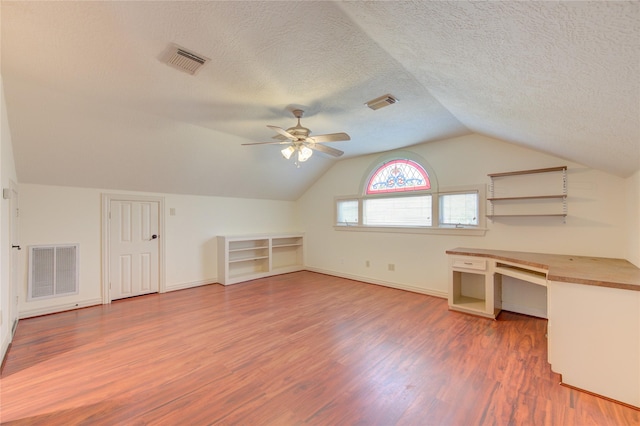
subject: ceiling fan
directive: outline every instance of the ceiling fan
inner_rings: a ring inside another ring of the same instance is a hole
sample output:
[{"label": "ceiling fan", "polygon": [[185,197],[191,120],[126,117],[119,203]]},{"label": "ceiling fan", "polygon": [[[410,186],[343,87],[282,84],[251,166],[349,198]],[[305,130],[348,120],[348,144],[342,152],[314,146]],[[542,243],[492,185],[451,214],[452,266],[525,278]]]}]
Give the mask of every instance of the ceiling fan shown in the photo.
[{"label": "ceiling fan", "polygon": [[321,143],[346,141],[350,140],[350,136],[345,133],[338,133],[310,136],[311,130],[300,125],[300,120],[303,115],[304,110],[296,109],[291,112],[298,120],[297,125],[286,130],[276,126],[266,126],[279,133],[272,138],[280,140],[277,142],[262,142],[241,144],[245,145],[278,144],[287,144],[288,146],[280,151],[285,159],[289,159],[297,152],[297,156],[295,164],[299,167],[299,163],[307,161],[312,155],[314,150],[336,157],[343,155],[343,151],[323,145]]}]

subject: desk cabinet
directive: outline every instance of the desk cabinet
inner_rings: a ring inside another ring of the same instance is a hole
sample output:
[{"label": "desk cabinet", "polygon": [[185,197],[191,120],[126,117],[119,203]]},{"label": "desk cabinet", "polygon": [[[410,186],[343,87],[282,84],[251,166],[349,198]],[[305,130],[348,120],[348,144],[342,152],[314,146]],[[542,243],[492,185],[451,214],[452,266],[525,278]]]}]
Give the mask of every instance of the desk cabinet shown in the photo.
[{"label": "desk cabinet", "polygon": [[503,275],[547,287],[548,342],[548,359],[553,371],[561,375],[563,384],[604,396],[640,408],[640,269],[623,259],[618,259],[491,250],[459,248],[447,251],[450,263],[449,302],[450,309],[493,318],[499,313],[499,297]]},{"label": "desk cabinet", "polygon": [[494,319],[499,314],[501,307],[501,287],[500,276],[496,279],[488,262],[485,258],[455,256],[450,258],[450,268],[448,300],[449,309]]},{"label": "desk cabinet", "polygon": [[548,281],[548,360],[554,372],[561,374],[563,383],[580,389],[584,389],[640,408],[640,292],[635,291],[562,282]]},{"label": "desk cabinet", "polygon": [[503,283],[503,275],[541,286],[546,286],[546,270],[528,265],[521,265],[503,260],[499,261],[482,257],[466,256],[450,256],[449,292],[448,290],[449,308],[453,310],[495,319],[502,309]]}]

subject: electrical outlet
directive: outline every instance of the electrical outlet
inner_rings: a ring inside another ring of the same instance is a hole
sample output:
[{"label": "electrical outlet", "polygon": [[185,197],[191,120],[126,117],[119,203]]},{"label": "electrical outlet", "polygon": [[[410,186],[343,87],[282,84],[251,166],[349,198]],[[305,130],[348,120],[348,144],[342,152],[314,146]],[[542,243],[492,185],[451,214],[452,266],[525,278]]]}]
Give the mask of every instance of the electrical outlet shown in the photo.
[{"label": "electrical outlet", "polygon": [[371,261],[367,260],[365,261],[365,265],[367,268],[370,267],[370,262]]},{"label": "electrical outlet", "polygon": [[391,271],[395,271],[395,264],[388,264],[388,270]]}]

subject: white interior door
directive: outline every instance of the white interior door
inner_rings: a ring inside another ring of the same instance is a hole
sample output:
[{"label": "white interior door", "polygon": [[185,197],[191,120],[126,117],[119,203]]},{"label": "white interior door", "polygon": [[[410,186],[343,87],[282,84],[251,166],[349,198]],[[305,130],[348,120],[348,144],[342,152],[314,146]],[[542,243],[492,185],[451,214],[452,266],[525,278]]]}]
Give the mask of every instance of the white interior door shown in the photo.
[{"label": "white interior door", "polygon": [[159,202],[153,201],[129,201],[111,200],[109,212],[109,273],[110,295],[111,300],[158,292],[159,288]]}]

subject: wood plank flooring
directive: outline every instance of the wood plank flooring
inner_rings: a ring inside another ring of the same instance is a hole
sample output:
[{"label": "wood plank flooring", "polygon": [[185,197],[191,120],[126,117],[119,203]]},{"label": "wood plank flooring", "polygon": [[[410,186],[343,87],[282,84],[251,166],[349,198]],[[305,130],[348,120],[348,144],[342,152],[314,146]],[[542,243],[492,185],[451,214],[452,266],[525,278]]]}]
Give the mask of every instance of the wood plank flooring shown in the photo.
[{"label": "wood plank flooring", "polygon": [[144,296],[84,309],[20,321],[1,376],[0,420],[5,424],[88,425],[304,425],[640,425],[640,411],[559,385],[559,377],[551,371],[546,359],[546,321],[507,312],[494,321],[448,311],[446,300],[309,272],[300,272],[229,286],[211,285],[169,293]]}]

